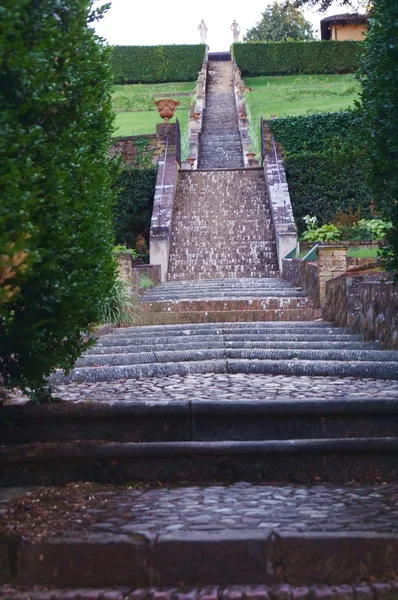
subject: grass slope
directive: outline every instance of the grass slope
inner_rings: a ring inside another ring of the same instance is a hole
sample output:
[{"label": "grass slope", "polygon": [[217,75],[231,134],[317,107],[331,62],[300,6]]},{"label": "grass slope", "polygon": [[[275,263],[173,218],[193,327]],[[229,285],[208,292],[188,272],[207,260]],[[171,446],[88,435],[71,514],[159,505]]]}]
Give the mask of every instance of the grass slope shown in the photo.
[{"label": "grass slope", "polygon": [[249,120],[250,135],[253,143],[254,150],[259,154],[260,146],[260,116],[269,119],[272,114],[278,117],[336,111],[344,110],[354,106],[354,102],[359,99],[360,84],[356,80],[354,75],[304,75],[300,76],[284,76],[245,78],[245,84],[253,90],[245,94],[245,98]]}]

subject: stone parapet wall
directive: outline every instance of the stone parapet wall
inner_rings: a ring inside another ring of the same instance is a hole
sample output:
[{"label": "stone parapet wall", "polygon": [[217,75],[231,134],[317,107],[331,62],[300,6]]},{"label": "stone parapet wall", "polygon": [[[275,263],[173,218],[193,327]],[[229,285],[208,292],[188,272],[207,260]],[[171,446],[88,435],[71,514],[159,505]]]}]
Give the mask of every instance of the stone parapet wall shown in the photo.
[{"label": "stone parapet wall", "polygon": [[284,259],[282,262],[282,278],[289,282],[296,287],[301,287],[308,294],[316,308],[320,307],[319,279],[318,264],[317,262],[305,262],[299,259]]},{"label": "stone parapet wall", "polygon": [[347,273],[344,274],[330,280],[326,284],[326,300],[323,309],[323,315],[326,320],[334,322],[337,326],[353,328],[357,332],[361,332],[362,326],[361,326],[362,284],[374,281],[379,281],[380,277],[380,273]]},{"label": "stone parapet wall", "polygon": [[360,331],[363,332],[366,340],[371,340],[375,339],[379,340],[384,347],[398,349],[398,286],[391,282],[373,281],[365,281],[360,286],[360,302],[359,315],[360,319],[359,324]]},{"label": "stone parapet wall", "polygon": [[297,246],[297,228],[294,219],[293,211],[284,167],[282,154],[280,150],[277,146],[267,125],[265,121],[262,128],[263,164],[271,211],[272,220],[275,232],[279,266],[282,271],[282,262],[286,255]]}]

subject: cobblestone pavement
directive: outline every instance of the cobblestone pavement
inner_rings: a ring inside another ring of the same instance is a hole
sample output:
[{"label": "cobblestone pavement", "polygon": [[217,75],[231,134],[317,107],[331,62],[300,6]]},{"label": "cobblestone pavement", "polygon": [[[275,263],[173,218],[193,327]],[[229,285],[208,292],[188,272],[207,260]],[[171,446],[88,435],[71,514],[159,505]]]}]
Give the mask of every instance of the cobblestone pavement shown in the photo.
[{"label": "cobblestone pavement", "polygon": [[298,588],[288,585],[270,586],[232,586],[225,588],[202,588],[178,590],[174,589],[132,589],[128,588],[108,589],[51,590],[41,589],[19,591],[10,587],[0,587],[0,598],[4,600],[134,600],[398,600],[398,582],[392,582],[358,583],[351,585],[327,586],[305,586]]},{"label": "cobblestone pavement", "polygon": [[[140,533],[157,535],[172,532],[216,532],[236,530],[290,531],[301,532],[379,532],[398,533],[398,484],[362,485],[352,484],[341,486],[331,484],[310,486],[296,485],[256,485],[240,482],[230,486],[225,485],[131,489],[121,488],[93,493],[85,505],[90,519],[79,526],[74,523],[74,535],[80,528],[86,532],[100,532],[116,534],[133,534]],[[2,490],[0,496],[4,494],[7,490]],[[50,502],[46,495],[45,503]]]},{"label": "cobblestone pavement", "polygon": [[301,399],[322,398],[328,399],[357,398],[367,398],[394,399],[398,398],[398,381],[325,377],[296,377],[236,374],[201,374],[199,375],[144,378],[122,381],[61,385],[55,389],[55,395],[65,400],[76,401],[141,401],[177,401],[193,399],[210,400],[253,400],[287,398]]},{"label": "cobblestone pavement", "polygon": [[101,492],[95,496],[102,500],[107,499],[106,506],[93,509],[94,523],[90,530],[117,533],[161,533],[175,531],[207,531],[263,529],[313,532],[318,531],[368,531],[398,533],[398,485],[365,486],[361,485],[344,486],[328,485],[304,486],[269,486],[238,483],[231,486],[222,486],[171,488],[140,491]]},{"label": "cobblestone pavement", "polygon": [[[294,399],[310,399],[314,398],[335,399],[376,398],[385,399],[398,399],[398,381],[385,380],[327,377],[313,377],[305,376],[295,377],[249,374],[214,374],[210,373],[184,376],[177,375],[93,383],[86,382],[79,384],[75,383],[54,386],[54,395],[66,401],[79,402],[112,402],[116,401],[135,402],[177,401],[198,399],[203,400],[256,400],[289,398]],[[19,404],[28,401],[27,397],[15,392],[6,404]]]}]

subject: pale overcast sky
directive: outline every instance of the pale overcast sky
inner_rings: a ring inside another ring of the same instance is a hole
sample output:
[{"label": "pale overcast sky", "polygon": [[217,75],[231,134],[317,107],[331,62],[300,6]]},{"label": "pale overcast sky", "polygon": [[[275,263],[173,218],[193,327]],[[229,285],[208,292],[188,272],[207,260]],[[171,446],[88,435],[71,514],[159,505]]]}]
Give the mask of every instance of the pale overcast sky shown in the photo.
[{"label": "pale overcast sky", "polygon": [[[212,51],[225,51],[229,49],[232,41],[231,24],[234,18],[240,24],[242,35],[260,19],[262,13],[273,0],[229,0],[225,2],[214,0],[202,0],[198,2],[176,0],[168,3],[163,0],[149,0],[137,2],[133,0],[112,0],[111,8],[105,17],[97,26],[97,32],[113,45],[192,44],[201,42],[198,27],[200,20],[204,19],[209,31],[206,41]],[[305,10],[305,16],[313,24],[315,34],[319,36],[319,22],[324,16],[348,11],[347,7],[342,9],[336,1],[332,8],[325,13],[319,13],[314,10]]]}]

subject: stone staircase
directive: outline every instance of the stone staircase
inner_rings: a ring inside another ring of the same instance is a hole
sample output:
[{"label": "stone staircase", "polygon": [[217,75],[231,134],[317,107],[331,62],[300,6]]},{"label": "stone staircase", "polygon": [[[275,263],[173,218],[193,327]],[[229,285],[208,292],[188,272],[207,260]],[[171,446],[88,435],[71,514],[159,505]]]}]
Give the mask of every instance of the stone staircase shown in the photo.
[{"label": "stone staircase", "polygon": [[305,293],[279,278],[275,245],[263,173],[260,169],[240,169],[243,163],[234,104],[231,63],[210,63],[208,93],[199,160],[200,171],[179,172],[169,267],[169,281],[150,290],[141,301],[141,326],[121,328],[99,338],[67,375],[58,370],[49,380],[59,401],[39,407],[31,403],[0,408],[0,598],[18,600],[397,600],[398,512],[398,354],[324,321]]},{"label": "stone staircase", "polygon": [[169,264],[168,279],[173,281],[180,280],[210,279],[214,278],[275,277],[279,275],[274,234],[272,225],[264,175],[261,169],[247,169],[238,171],[182,171],[179,175],[175,204]]},{"label": "stone staircase", "polygon": [[238,118],[233,90],[232,67],[232,62],[209,62],[208,71],[208,84],[206,98],[206,106],[203,117],[202,130],[200,137],[198,169],[235,169],[244,167],[242,146],[238,126]]},{"label": "stone staircase", "polygon": [[312,321],[320,317],[320,309],[315,308],[311,299],[299,288],[295,288],[289,283],[277,278],[228,278],[226,279],[216,279],[177,281],[166,282],[151,289],[141,298],[139,319],[142,325],[153,325],[191,323],[255,322],[260,321]]},{"label": "stone staircase", "polygon": [[252,373],[274,375],[309,376],[365,377],[394,380],[398,380],[398,351],[381,350],[377,344],[364,343],[360,337],[351,334],[348,330],[318,321],[314,322],[197,324],[122,328],[100,338],[95,347],[78,360],[74,369],[66,376],[61,372],[56,373],[50,378],[54,385],[75,382],[104,382],[162,375],[210,373]]}]

